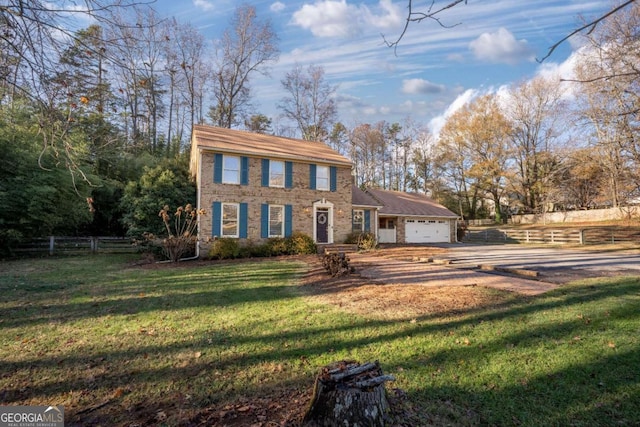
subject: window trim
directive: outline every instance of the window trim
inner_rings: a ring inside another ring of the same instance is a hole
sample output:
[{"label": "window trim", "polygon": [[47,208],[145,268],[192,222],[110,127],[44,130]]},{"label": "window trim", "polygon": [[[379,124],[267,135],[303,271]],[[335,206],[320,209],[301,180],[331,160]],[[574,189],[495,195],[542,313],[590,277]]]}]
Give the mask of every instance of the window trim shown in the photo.
[{"label": "window trim", "polygon": [[[316,165],[315,182],[315,189],[321,191],[330,191],[331,187],[331,171],[329,165]],[[326,170],[326,177],[320,177],[320,170]],[[321,186],[320,183],[324,181],[326,179],[326,186]]]},{"label": "window trim", "polygon": [[[284,161],[276,160],[269,160],[269,177],[268,186],[272,188],[285,188],[286,182],[286,166]],[[273,173],[273,165],[276,163],[282,166],[282,173],[276,176],[281,176],[281,180],[282,184],[281,185],[277,185],[273,183],[274,174]]]},{"label": "window trim", "polygon": [[[365,225],[365,218],[364,210],[362,209],[353,209],[352,218],[352,231],[360,231],[360,232],[364,231]],[[355,228],[356,223],[355,220],[357,213],[360,213],[360,228],[358,229]]]},{"label": "window trim", "polygon": [[[221,204],[220,219],[221,223],[220,224],[220,238],[240,238],[240,203],[232,203],[222,202]],[[235,230],[235,234],[231,235],[225,235],[225,221],[224,214],[225,206],[235,206],[236,210],[236,217],[235,221],[236,225]]]},{"label": "window trim", "polygon": [[[222,178],[221,182],[224,184],[231,184],[240,185],[241,181],[242,160],[240,156],[232,156],[224,154],[222,157]],[[227,159],[237,159],[237,165],[238,169],[231,169],[227,168]],[[231,172],[235,172],[235,177],[236,177],[234,181],[226,180],[227,175],[226,174],[227,171]]]},{"label": "window trim", "polygon": [[[284,205],[268,204],[268,228],[267,232],[268,238],[285,237],[286,210]],[[272,215],[271,214],[271,208],[280,208],[281,212],[281,225],[280,234],[272,234],[271,219]]]}]

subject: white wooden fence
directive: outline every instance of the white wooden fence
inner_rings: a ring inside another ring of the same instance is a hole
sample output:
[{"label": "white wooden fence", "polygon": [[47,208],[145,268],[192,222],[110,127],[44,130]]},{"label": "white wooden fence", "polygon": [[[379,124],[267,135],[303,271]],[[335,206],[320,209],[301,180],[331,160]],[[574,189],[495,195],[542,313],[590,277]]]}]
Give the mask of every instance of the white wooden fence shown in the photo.
[{"label": "white wooden fence", "polygon": [[595,228],[575,229],[571,228],[555,229],[507,229],[489,228],[478,230],[469,229],[462,240],[465,242],[511,242],[539,244],[597,244],[640,243],[640,229],[628,228]]}]

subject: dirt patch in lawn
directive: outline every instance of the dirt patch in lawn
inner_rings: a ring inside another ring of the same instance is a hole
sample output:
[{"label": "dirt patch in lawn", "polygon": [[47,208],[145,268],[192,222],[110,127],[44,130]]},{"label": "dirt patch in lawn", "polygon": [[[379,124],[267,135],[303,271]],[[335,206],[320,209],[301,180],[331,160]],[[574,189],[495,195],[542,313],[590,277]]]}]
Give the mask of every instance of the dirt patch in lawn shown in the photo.
[{"label": "dirt patch in lawn", "polygon": [[355,273],[340,277],[330,277],[323,267],[319,256],[307,259],[309,269],[301,280],[301,289],[317,302],[337,306],[346,311],[380,319],[401,320],[441,316],[456,315],[469,310],[496,305],[515,297],[511,294],[473,285],[465,286],[432,286],[428,287],[417,284],[395,284],[373,283],[359,274],[359,270],[372,263],[383,263],[388,259],[410,260],[416,257],[432,257],[446,250],[438,248],[415,247],[386,249],[369,255],[363,263],[354,254],[352,263],[356,269]]}]

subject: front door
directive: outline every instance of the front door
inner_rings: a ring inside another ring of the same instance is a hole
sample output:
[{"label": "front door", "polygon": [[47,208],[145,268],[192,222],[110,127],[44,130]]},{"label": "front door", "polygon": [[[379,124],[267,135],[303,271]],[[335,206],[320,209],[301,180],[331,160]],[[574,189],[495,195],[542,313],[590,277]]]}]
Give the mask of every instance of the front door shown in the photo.
[{"label": "front door", "polygon": [[329,243],[329,209],[320,208],[316,212],[316,243]]}]

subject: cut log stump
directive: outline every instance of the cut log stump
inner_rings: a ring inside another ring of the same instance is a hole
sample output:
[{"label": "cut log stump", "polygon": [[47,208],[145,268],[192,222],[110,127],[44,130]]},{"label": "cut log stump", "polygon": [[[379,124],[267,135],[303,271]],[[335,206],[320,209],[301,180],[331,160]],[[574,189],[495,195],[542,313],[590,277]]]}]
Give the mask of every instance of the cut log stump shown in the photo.
[{"label": "cut log stump", "polygon": [[392,375],[384,375],[378,362],[362,364],[352,361],[342,361],[323,367],[315,382],[312,400],[309,408],[304,417],[302,425],[306,427],[320,426],[325,427],[363,427],[367,426],[376,427],[385,425],[385,419],[390,409],[385,390],[385,382],[396,380]]}]

